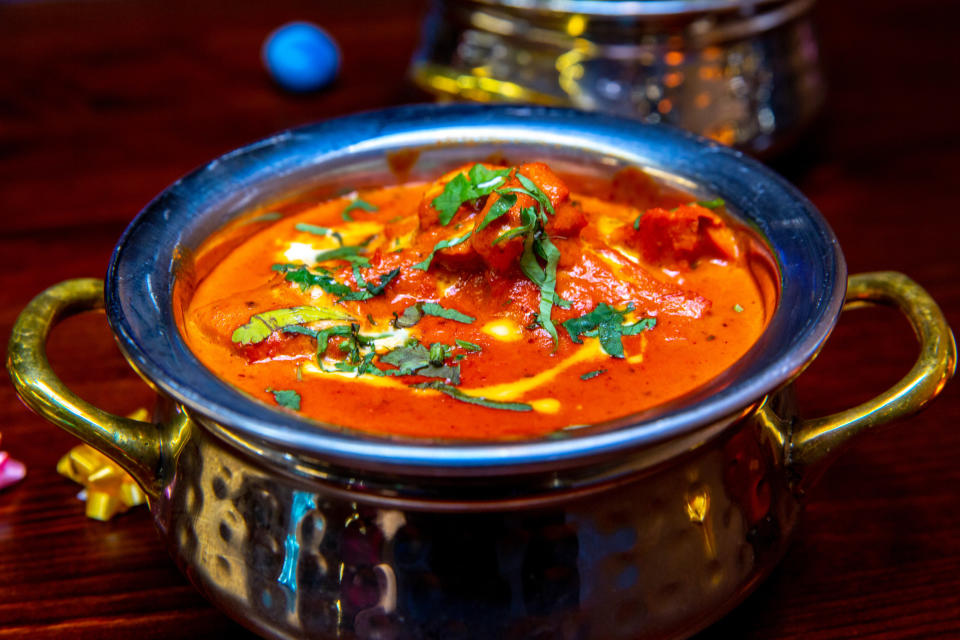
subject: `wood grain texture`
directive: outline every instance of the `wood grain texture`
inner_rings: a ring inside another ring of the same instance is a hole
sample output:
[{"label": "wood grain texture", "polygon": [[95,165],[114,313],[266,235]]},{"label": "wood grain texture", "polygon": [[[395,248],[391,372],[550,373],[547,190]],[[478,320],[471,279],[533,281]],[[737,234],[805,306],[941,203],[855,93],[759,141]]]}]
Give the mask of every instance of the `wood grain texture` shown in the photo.
[{"label": "wood grain texture", "polygon": [[[177,177],[219,154],[283,128],[327,117],[416,99],[405,83],[406,64],[416,44],[424,4],[417,0],[366,0],[362,2],[103,0],[92,2],[0,4],[0,335],[7,336],[18,311],[41,289],[68,277],[103,276],[112,246],[138,209]],[[826,214],[841,240],[851,271],[902,270],[930,290],[954,327],[960,327],[960,217],[957,213],[960,153],[960,93],[951,61],[960,5],[938,0],[878,0],[867,5],[825,1],[816,9],[830,91],[826,114],[795,149],[774,163]],[[756,593],[700,638],[960,638],[960,384],[953,383],[926,412],[856,441],[836,462],[813,492],[794,543],[778,569]],[[74,485],[56,474],[54,464],[75,440],[22,408],[6,378],[0,386],[1,446],[29,465],[28,479],[0,495],[0,638],[238,638],[250,636],[201,599],[170,561],[143,508],[104,524],[85,519]],[[893,311],[873,310],[846,314],[820,358],[800,380],[801,401],[810,417],[860,402],[896,380],[911,364],[916,347],[908,325]],[[68,320],[52,337],[49,350],[57,371],[82,397],[116,413],[151,404],[151,393],[125,365],[101,316],[91,315]],[[324,25],[343,47],[344,65],[338,82],[326,92],[297,98],[274,89],[259,64],[259,46],[269,30],[291,19],[311,19]]]}]

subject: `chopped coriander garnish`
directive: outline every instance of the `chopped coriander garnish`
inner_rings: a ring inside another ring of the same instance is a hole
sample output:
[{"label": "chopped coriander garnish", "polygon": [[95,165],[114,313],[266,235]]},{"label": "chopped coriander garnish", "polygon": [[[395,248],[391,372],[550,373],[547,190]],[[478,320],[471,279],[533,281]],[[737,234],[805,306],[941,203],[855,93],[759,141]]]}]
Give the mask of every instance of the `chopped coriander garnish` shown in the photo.
[{"label": "chopped coriander garnish", "polygon": [[535,229],[537,221],[536,210],[532,207],[524,207],[520,212],[521,225],[515,228],[510,229],[503,233],[493,240],[492,244],[494,245],[512,238],[524,235],[529,233]]},{"label": "chopped coriander garnish", "polygon": [[451,221],[459,208],[463,203],[489,194],[497,187],[504,183],[510,171],[509,169],[491,170],[480,164],[475,164],[469,171],[466,177],[462,172],[458,174],[444,186],[443,192],[433,200],[431,204],[438,212],[438,218],[441,224],[445,226]]},{"label": "chopped coriander garnish", "polygon": [[329,271],[322,269],[311,271],[302,265],[290,264],[275,264],[272,268],[276,271],[285,272],[285,280],[299,285],[303,292],[313,286],[318,286],[331,295],[338,296],[338,302],[346,300],[363,301],[382,294],[387,286],[400,272],[399,268],[381,275],[379,284],[375,285],[364,280],[361,286],[362,277],[358,279],[358,284],[361,288],[355,291],[345,284],[339,282],[333,278]]},{"label": "chopped coriander garnish", "polygon": [[548,196],[531,180],[517,171],[516,176],[523,186],[535,200],[537,200],[543,209],[552,216],[555,212]]},{"label": "chopped coriander garnish", "polygon": [[397,268],[387,273],[379,276],[379,284],[375,285],[371,283],[363,281],[362,276],[358,280],[358,285],[363,288],[358,291],[352,291],[344,296],[339,300],[355,300],[360,301],[370,299],[383,293],[386,287],[392,280],[398,276],[401,268]]},{"label": "chopped coriander garnish", "polygon": [[266,222],[275,221],[283,217],[283,214],[279,212],[269,212],[254,217],[247,220],[242,224],[252,224]]},{"label": "chopped coriander garnish", "polygon": [[341,214],[342,219],[346,221],[354,221],[351,215],[351,212],[359,209],[369,212],[374,212],[378,211],[378,207],[370,203],[359,198],[356,198],[347,205]]},{"label": "chopped coriander garnish", "polygon": [[381,361],[396,367],[411,374],[418,369],[430,365],[430,352],[426,347],[414,339],[412,343],[396,348],[381,356]]},{"label": "chopped coriander garnish", "polygon": [[702,207],[713,210],[721,207],[725,206],[725,201],[721,198],[717,198],[712,200],[706,201],[699,201],[695,203]]},{"label": "chopped coriander garnish", "polygon": [[245,345],[258,343],[266,339],[275,331],[290,325],[297,325],[322,320],[352,320],[351,316],[341,310],[315,306],[303,306],[299,307],[276,309],[251,316],[249,322],[236,329],[231,336],[233,342]]},{"label": "chopped coriander garnish", "polygon": [[543,281],[540,285],[541,294],[538,313],[538,320],[541,326],[546,330],[553,340],[555,345],[559,342],[556,329],[552,322],[551,316],[556,297],[556,271],[560,256],[559,250],[552,243],[544,231],[539,241],[539,247],[546,261]]},{"label": "chopped coriander garnish", "polygon": [[596,377],[608,371],[604,369],[598,369],[582,374],[579,379],[586,381]]},{"label": "chopped coriander garnish", "polygon": [[459,339],[455,339],[455,343],[462,348],[466,350],[474,352],[478,352],[482,351],[482,347],[479,345],[465,340]]},{"label": "chopped coriander garnish", "polygon": [[478,230],[482,230],[495,220],[506,214],[516,203],[518,197],[513,194],[502,194],[492,206],[478,227]]},{"label": "chopped coriander garnish", "polygon": [[735,304],[732,309],[737,313],[739,313],[743,312],[744,308],[739,304]]},{"label": "chopped coriander garnish", "polygon": [[325,269],[318,272],[311,271],[302,265],[288,265],[274,264],[272,270],[284,272],[286,280],[299,285],[302,292],[313,286],[318,286],[328,293],[341,297],[349,294],[352,290],[348,286],[337,281]]},{"label": "chopped coriander garnish", "polygon": [[376,355],[376,351],[370,350],[363,358],[357,368],[357,376],[362,375],[376,368],[372,363],[373,359]]},{"label": "chopped coriander garnish", "polygon": [[628,325],[623,324],[626,314],[634,309],[630,304],[624,311],[620,311],[604,303],[600,303],[594,310],[578,318],[573,318],[562,323],[574,343],[581,343],[580,336],[598,337],[603,351],[614,358],[624,358],[625,356],[621,339],[623,335],[634,335],[653,328],[656,324],[655,318],[645,318]]},{"label": "chopped coriander garnish", "polygon": [[436,366],[439,366],[443,364],[447,357],[447,348],[441,343],[434,343],[430,345],[429,354],[429,359],[430,363]]},{"label": "chopped coriander garnish", "polygon": [[392,323],[395,328],[408,328],[414,326],[422,319],[423,313],[419,306],[415,304],[406,308],[399,316],[394,312],[394,319]]},{"label": "chopped coriander garnish", "polygon": [[325,227],[304,223],[299,223],[294,226],[297,231],[314,234],[314,235],[329,236],[334,238],[342,248],[343,245],[343,240],[340,233],[332,229]]},{"label": "chopped coriander garnish", "polygon": [[490,193],[501,184],[503,184],[510,171],[509,169],[488,169],[484,165],[477,163],[470,169],[468,173],[470,181],[480,195],[486,195]]},{"label": "chopped coriander garnish", "polygon": [[431,302],[418,303],[423,314],[430,315],[447,319],[466,324],[470,324],[474,322],[475,318],[453,309],[448,309],[437,303]]},{"label": "chopped coriander garnish", "polygon": [[459,245],[469,239],[473,232],[472,230],[463,235],[441,241],[440,241],[435,245],[426,259],[419,263],[414,264],[412,268],[425,271],[429,268],[431,262],[436,252],[442,249]]},{"label": "chopped coriander garnish", "polygon": [[295,411],[299,411],[301,406],[301,397],[296,391],[290,390],[275,390],[271,388],[267,388],[266,391],[272,393],[277,404],[281,406]]},{"label": "chopped coriander garnish", "polygon": [[436,357],[440,355],[439,349],[443,349],[444,358],[446,354],[445,346],[440,344],[438,349],[433,353],[433,347],[429,350],[423,345],[414,339],[406,345],[396,348],[380,357],[381,362],[397,367],[397,370],[389,370],[384,373],[388,375],[419,375],[429,377],[443,378],[449,380],[454,384],[460,384],[460,372],[459,365],[447,366],[443,364],[443,359]]},{"label": "chopped coriander garnish", "polygon": [[638,231],[640,223],[641,219],[643,216],[643,212],[641,212],[634,221],[633,224],[633,229]]},{"label": "chopped coriander garnish", "polygon": [[522,412],[531,411],[532,407],[528,404],[523,403],[503,402],[477,396],[473,396],[465,393],[457,388],[438,381],[431,381],[410,385],[414,388],[421,389],[431,389],[439,391],[459,401],[488,408],[502,410],[508,410]]},{"label": "chopped coriander garnish", "polygon": [[369,259],[360,255],[364,248],[362,246],[348,245],[320,252],[315,256],[314,261],[318,263],[334,260],[342,260],[364,266],[369,266]]},{"label": "chopped coriander garnish", "polygon": [[475,318],[453,309],[448,309],[437,303],[431,302],[419,302],[407,307],[398,317],[395,313],[395,318],[392,323],[395,328],[408,328],[414,326],[421,320],[424,315],[430,315],[447,319],[466,324],[470,324],[474,322]]}]

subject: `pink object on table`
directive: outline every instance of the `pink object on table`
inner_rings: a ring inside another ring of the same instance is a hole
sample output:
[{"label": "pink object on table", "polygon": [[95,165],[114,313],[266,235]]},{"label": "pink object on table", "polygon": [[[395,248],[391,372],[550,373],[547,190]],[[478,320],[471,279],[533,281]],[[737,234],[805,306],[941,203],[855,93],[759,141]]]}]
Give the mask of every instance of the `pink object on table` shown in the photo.
[{"label": "pink object on table", "polygon": [[0,490],[19,481],[26,475],[26,468],[24,464],[11,458],[8,453],[4,451],[0,451]]}]

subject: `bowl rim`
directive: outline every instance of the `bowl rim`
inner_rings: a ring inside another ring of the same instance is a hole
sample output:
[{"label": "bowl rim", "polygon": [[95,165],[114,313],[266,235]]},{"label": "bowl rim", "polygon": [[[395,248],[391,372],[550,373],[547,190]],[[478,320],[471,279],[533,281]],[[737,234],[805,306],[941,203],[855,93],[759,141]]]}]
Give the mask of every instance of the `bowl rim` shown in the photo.
[{"label": "bowl rim", "polygon": [[[551,466],[565,466],[664,443],[740,413],[799,374],[818,352],[836,322],[845,296],[846,266],[837,239],[819,212],[796,188],[758,162],[730,148],[671,127],[562,108],[502,105],[408,105],[350,115],[284,131],[223,155],[173,183],[145,207],[127,227],[112,254],[105,283],[105,303],[108,321],[125,356],[136,370],[162,392],[233,435],[291,455],[303,455],[352,468],[448,476],[516,473]],[[256,187],[270,179],[367,153],[383,153],[390,149],[420,147],[440,141],[449,145],[472,141],[505,141],[549,148],[557,145],[589,153],[604,154],[679,176],[722,198],[766,240],[779,269],[781,292],[778,306],[761,338],[735,365],[693,393],[638,414],[633,414],[590,428],[534,440],[468,442],[389,437],[326,425],[265,405],[219,379],[195,358],[181,337],[173,315],[173,291],[178,257],[183,241],[205,221],[204,215],[231,197],[237,210],[258,195]]]}]

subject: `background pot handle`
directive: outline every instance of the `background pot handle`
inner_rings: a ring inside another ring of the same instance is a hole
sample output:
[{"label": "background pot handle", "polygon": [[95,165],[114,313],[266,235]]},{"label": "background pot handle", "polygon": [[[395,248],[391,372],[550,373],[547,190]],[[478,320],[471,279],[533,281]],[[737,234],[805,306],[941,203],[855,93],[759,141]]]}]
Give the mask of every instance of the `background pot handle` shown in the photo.
[{"label": "background pot handle", "polygon": [[86,311],[103,308],[103,281],[96,279],[73,279],[54,285],[34,298],[19,316],[14,326],[8,347],[7,368],[18,395],[31,409],[110,457],[131,474],[149,495],[156,495],[157,473],[160,458],[158,428],[153,424],[117,416],[101,410],[78,397],[65,386],[52,370],[46,357],[46,343],[49,332],[62,319]]},{"label": "background pot handle", "polygon": [[871,304],[883,304],[897,307],[909,320],[920,342],[920,355],[911,370],[891,388],[874,398],[853,408],[824,417],[799,422],[792,430],[789,446],[789,462],[800,475],[802,486],[814,481],[843,444],[861,431],[916,412],[938,395],[955,371],[956,361],[956,346],[954,337],[942,312],[929,294],[918,284],[903,274],[895,272],[874,272],[850,276],[844,310]]}]

